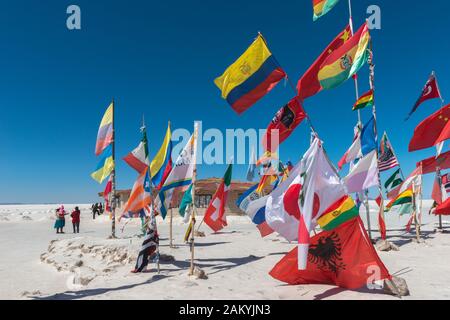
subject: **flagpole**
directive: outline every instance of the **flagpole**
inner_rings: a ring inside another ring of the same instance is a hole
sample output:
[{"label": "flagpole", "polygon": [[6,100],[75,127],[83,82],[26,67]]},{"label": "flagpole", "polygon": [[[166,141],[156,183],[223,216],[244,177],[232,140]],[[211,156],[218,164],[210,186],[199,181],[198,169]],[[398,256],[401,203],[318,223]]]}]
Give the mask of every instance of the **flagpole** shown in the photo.
[{"label": "flagpole", "polygon": [[112,198],[113,200],[111,206],[112,220],[112,224],[111,237],[112,239],[116,238],[116,216],[115,214],[117,202],[116,193],[116,173],[115,152],[115,141],[116,143],[115,135],[116,137],[115,128],[115,106],[114,97],[112,100],[112,159],[114,164],[114,168],[112,172],[111,171],[112,179]]},{"label": "flagpole", "polygon": [[[442,179],[440,169],[439,167],[436,167],[436,173],[438,181],[439,187],[442,193]],[[439,229],[441,232],[443,228],[442,223],[442,215],[439,215]]]},{"label": "flagpole", "polygon": [[[369,64],[370,73],[369,78],[370,88],[374,93],[375,91],[374,79],[375,75],[375,66],[373,62],[372,42],[370,42],[370,51],[368,64]],[[381,197],[381,201],[379,214],[385,223],[384,209],[383,211],[384,206],[384,202],[383,198],[381,176],[379,168],[377,173],[378,177],[378,185],[379,193]],[[377,122],[376,105],[375,94],[373,94],[373,111],[372,109],[374,120],[374,127],[376,140],[378,141],[378,133]],[[379,165],[379,157],[378,150],[376,150],[377,167]],[[381,228],[381,224],[379,227],[382,238],[384,240]]]},{"label": "flagpole", "polygon": [[[155,194],[154,189],[152,183],[152,177],[150,167],[150,161],[148,164],[148,169],[149,185],[151,197],[151,202],[150,219],[147,218],[143,228],[148,232],[150,228],[153,228],[156,236],[159,237],[158,233],[157,228],[156,218],[154,209],[155,207],[154,199],[157,195],[159,192]],[[156,261],[157,267],[157,273],[160,274],[160,261],[159,240],[158,242],[156,252],[157,257]],[[146,130],[145,119],[144,113],[142,116],[142,126],[141,130]],[[147,154],[148,152],[148,140],[147,142]]]},{"label": "flagpole", "polygon": [[173,210],[171,205],[170,212],[170,219],[169,223],[170,227],[169,234],[170,239],[169,240],[169,246],[172,250],[174,248],[173,243]]},{"label": "flagpole", "polygon": [[[194,252],[195,246],[195,232],[196,214],[195,195],[197,179],[197,156],[195,153],[194,157],[195,161],[194,162],[193,181],[192,182],[193,186],[192,187],[192,199],[193,205],[191,217],[192,229],[191,234],[190,245],[191,257],[189,275],[193,275],[194,273],[194,260],[195,256]],[[198,128],[197,124],[194,124],[194,135],[195,147],[196,145],[194,152],[197,153],[198,133]]]}]

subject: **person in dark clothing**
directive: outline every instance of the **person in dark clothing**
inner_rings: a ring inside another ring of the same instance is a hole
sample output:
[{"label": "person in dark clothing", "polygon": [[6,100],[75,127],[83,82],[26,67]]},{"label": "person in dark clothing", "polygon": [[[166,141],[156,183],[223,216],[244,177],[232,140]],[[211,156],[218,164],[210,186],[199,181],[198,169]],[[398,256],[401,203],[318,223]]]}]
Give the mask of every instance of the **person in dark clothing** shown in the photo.
[{"label": "person in dark clothing", "polygon": [[97,214],[100,214],[98,215],[103,214],[103,207],[102,203],[99,203],[99,205],[98,209],[99,213]]},{"label": "person in dark clothing", "polygon": [[92,207],[93,219],[95,220],[96,213],[97,215],[98,213],[98,203],[96,203],[92,205]]},{"label": "person in dark clothing", "polygon": [[78,207],[75,207],[75,210],[71,213],[73,229],[73,233],[79,233],[80,219],[80,215],[81,213]]}]

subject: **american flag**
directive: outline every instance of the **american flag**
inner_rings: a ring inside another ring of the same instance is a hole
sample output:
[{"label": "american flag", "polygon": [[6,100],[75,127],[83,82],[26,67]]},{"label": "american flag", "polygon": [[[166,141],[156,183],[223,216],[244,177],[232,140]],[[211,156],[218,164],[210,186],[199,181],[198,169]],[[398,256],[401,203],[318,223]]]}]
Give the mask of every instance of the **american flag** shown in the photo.
[{"label": "american flag", "polygon": [[387,133],[384,133],[380,147],[379,164],[379,169],[382,173],[383,172],[396,167],[399,166],[399,162],[394,153],[391,145],[388,138]]},{"label": "american flag", "polygon": [[441,180],[442,178],[442,184],[447,192],[448,193],[450,193],[450,174],[448,173],[443,175],[442,174]]}]

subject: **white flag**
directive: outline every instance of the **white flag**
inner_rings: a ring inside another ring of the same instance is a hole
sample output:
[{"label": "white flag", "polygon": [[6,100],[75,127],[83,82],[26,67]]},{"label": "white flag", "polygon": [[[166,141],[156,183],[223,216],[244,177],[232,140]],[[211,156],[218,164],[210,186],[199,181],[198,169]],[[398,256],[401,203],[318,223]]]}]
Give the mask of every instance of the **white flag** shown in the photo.
[{"label": "white flag", "polygon": [[348,176],[344,178],[345,184],[349,193],[357,193],[375,186],[379,185],[378,173],[379,175],[378,167],[377,154],[377,150],[374,150],[362,159],[353,167]]}]

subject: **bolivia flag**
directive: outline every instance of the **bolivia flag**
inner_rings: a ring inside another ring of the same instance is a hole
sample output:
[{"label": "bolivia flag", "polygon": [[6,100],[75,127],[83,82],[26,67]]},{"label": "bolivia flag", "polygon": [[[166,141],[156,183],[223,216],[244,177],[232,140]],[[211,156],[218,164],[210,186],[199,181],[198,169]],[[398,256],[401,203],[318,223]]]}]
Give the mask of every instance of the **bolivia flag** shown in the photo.
[{"label": "bolivia flag", "polygon": [[374,97],[373,90],[370,90],[359,98],[353,107],[353,111],[359,110],[363,109],[367,107],[372,107],[374,103]]},{"label": "bolivia flag", "polygon": [[287,76],[268,48],[264,39],[260,34],[256,39],[246,51],[230,66],[226,70],[223,75],[214,80],[216,86],[221,90],[222,96],[239,115],[244,112],[275,87],[278,82]]},{"label": "bolivia flag", "polygon": [[413,193],[411,189],[408,189],[399,195],[386,206],[386,208],[388,211],[393,207],[399,205],[407,204],[412,203],[413,195]]},{"label": "bolivia flag", "polygon": [[211,201],[207,210],[204,217],[204,222],[215,232],[217,232],[224,228],[227,224],[225,213],[225,206],[227,201],[228,191],[230,188],[232,176],[232,165],[230,164],[220,185]]},{"label": "bolivia flag", "polygon": [[346,42],[338,49],[331,54],[323,63],[318,74],[319,81],[323,89],[331,89],[337,87],[355,74],[356,74],[366,61],[368,56],[367,50],[370,39],[369,29],[366,22],[357,32],[353,37]]},{"label": "bolivia flag", "polygon": [[314,21],[328,13],[338,2],[340,0],[313,0],[313,9],[314,13],[313,18]]},{"label": "bolivia flag", "polygon": [[336,228],[347,221],[358,216],[359,214],[359,210],[356,206],[352,198],[348,196],[345,196],[338,201],[329,208],[321,217],[318,221],[319,226],[326,231],[330,231]]}]

